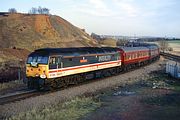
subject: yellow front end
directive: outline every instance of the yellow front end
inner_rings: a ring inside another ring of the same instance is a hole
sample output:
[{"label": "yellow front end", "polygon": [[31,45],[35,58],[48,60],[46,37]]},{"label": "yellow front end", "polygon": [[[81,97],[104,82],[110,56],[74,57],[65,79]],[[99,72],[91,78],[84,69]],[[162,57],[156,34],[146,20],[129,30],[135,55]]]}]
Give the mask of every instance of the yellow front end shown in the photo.
[{"label": "yellow front end", "polygon": [[34,67],[29,64],[26,64],[26,76],[27,78],[31,77],[34,78],[38,78],[36,77],[44,79],[47,78],[48,74],[48,65],[40,64],[37,65],[37,67]]}]

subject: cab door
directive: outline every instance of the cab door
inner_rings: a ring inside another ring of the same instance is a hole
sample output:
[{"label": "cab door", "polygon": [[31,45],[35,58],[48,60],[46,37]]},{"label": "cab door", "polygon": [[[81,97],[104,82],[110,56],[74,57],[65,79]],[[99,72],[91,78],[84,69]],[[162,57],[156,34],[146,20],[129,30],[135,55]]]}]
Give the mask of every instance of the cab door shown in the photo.
[{"label": "cab door", "polygon": [[62,68],[62,56],[51,56],[49,60],[49,69],[58,69]]},{"label": "cab door", "polygon": [[56,61],[57,69],[59,69],[63,67],[62,60],[62,56],[57,56],[56,59],[57,63]]}]

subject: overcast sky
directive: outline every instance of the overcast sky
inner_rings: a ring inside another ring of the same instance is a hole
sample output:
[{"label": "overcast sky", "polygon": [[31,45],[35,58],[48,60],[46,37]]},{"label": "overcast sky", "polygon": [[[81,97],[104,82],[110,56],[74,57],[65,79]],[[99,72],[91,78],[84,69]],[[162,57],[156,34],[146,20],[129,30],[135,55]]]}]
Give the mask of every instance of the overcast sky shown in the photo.
[{"label": "overcast sky", "polygon": [[51,14],[55,14],[62,17],[78,27],[83,28],[89,33],[93,32],[99,34],[114,35],[147,36],[176,37],[180,37],[180,0],[1,0],[0,5],[0,11],[8,11],[9,8],[16,8],[18,12],[28,12],[32,7],[36,7],[40,6],[49,8]]}]

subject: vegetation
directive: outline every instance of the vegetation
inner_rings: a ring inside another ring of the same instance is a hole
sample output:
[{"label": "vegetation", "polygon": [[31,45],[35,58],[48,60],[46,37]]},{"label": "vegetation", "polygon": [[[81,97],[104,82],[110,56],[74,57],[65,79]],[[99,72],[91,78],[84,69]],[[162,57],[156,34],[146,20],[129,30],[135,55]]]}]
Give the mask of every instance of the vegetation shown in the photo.
[{"label": "vegetation", "polygon": [[170,43],[176,44],[180,44],[180,40],[176,40],[174,41],[168,41],[168,43],[169,43],[172,44]]},{"label": "vegetation", "polygon": [[158,41],[158,43],[162,52],[169,51],[173,51],[173,47],[169,44],[174,43],[172,44],[176,43],[174,44],[180,44],[180,41],[169,41],[165,39],[161,39],[163,40]]},{"label": "vegetation", "polygon": [[180,92],[180,81],[178,81],[178,79],[170,77],[168,74],[162,73],[161,74],[153,73],[150,77],[149,79],[148,77],[147,84],[150,85],[152,87],[157,88],[168,89],[178,92]]},{"label": "vegetation", "polygon": [[164,89],[171,90],[171,93],[163,95],[164,96],[151,96],[143,100],[142,101],[142,102],[154,105],[163,106],[163,107],[166,106],[170,105],[175,106],[180,106],[180,100],[179,102],[180,96],[180,82],[176,79],[170,77],[166,74],[155,74],[150,78],[149,78],[148,82],[150,82],[146,84],[151,84],[153,85],[152,88]]},{"label": "vegetation", "polygon": [[49,11],[51,11],[47,8],[42,8],[40,5],[38,8],[32,7],[30,11],[29,9],[29,14],[48,14],[46,15],[50,14]]},{"label": "vegetation", "polygon": [[97,41],[102,40],[102,37],[100,35],[93,33],[91,33],[91,37],[94,39],[99,40]]},{"label": "vegetation", "polygon": [[111,38],[104,38],[104,39],[99,41],[99,45],[100,44],[104,46],[112,47],[116,47],[116,40]]},{"label": "vegetation", "polygon": [[164,53],[167,49],[168,51],[168,45],[169,47],[168,43],[169,42],[164,39],[163,39],[158,42],[158,43],[160,47],[160,48]]},{"label": "vegetation", "polygon": [[100,45],[102,46],[115,47],[117,46],[117,40],[113,38],[109,37],[102,36],[94,33],[92,33],[91,36],[93,39],[97,40]]},{"label": "vegetation", "polygon": [[172,79],[170,83],[169,83],[172,89],[177,92],[180,92],[180,81],[179,81],[175,79],[173,79],[173,81]]},{"label": "vegetation", "polygon": [[125,46],[128,42],[128,40],[122,39],[118,39],[117,43],[115,44],[118,46]]},{"label": "vegetation", "polygon": [[10,13],[17,13],[17,10],[14,8],[9,8],[8,11]]},{"label": "vegetation", "polygon": [[100,103],[93,100],[93,98],[76,98],[74,99],[66,102],[62,104],[54,105],[49,107],[45,107],[45,108],[41,110],[37,110],[35,109],[31,111],[24,113],[22,113],[16,116],[14,116],[9,120],[76,120],[83,116],[84,115],[93,111],[100,106]]},{"label": "vegetation", "polygon": [[3,90],[16,87],[16,86],[23,85],[23,81],[21,80],[14,80],[16,81],[12,81],[5,83],[0,83],[0,90]]}]

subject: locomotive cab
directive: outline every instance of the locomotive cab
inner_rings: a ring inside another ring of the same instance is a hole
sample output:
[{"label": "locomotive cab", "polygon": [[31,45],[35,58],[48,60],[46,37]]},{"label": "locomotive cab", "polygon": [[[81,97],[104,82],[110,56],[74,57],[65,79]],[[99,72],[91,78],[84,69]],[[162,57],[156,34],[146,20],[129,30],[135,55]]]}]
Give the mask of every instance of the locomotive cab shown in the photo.
[{"label": "locomotive cab", "polygon": [[48,76],[48,65],[49,57],[48,55],[38,54],[30,54],[28,57],[26,65],[26,74],[28,86],[28,88],[32,89],[37,88],[35,89],[39,88],[39,85],[44,85],[45,80]]},{"label": "locomotive cab", "polygon": [[26,73],[27,77],[35,77],[46,78],[47,74],[45,73],[47,73],[48,57],[46,56],[29,56],[27,62],[27,68]]}]

